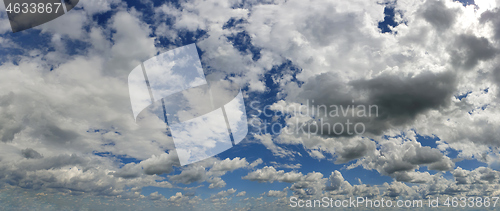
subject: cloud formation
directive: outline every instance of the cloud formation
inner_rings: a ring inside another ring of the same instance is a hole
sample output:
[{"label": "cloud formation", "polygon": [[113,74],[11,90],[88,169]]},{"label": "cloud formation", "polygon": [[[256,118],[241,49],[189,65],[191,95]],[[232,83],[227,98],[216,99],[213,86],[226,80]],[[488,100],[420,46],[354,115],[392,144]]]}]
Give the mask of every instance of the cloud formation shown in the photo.
[{"label": "cloud formation", "polygon": [[[45,200],[91,199],[111,209],[136,203],[152,209],[165,206],[181,210],[203,206],[216,210],[235,203],[250,209],[269,208],[265,198],[276,200],[275,207],[286,206],[286,196],[308,198],[326,196],[341,198],[353,196],[420,199],[430,196],[465,196],[498,195],[499,179],[499,103],[500,67],[499,58],[500,18],[499,1],[476,1],[476,5],[465,6],[452,0],[400,1],[381,4],[374,1],[281,0],[251,1],[186,1],[159,3],[147,0],[135,3],[116,0],[98,1],[92,0],[82,2],[62,19],[58,19],[22,34],[11,34],[3,4],[0,3],[0,73],[0,179],[1,195],[22,196],[8,198],[9,206],[15,207],[20,198],[48,197]],[[172,138],[162,122],[150,120],[135,124],[131,111],[126,78],[129,72],[141,62],[159,53],[193,42],[197,43],[208,79],[230,79],[243,87],[245,99],[256,100],[277,114],[272,117],[252,116],[264,128],[276,122],[283,126],[281,133],[252,133],[243,147],[260,146],[252,152],[237,151],[240,155],[208,159],[186,167],[180,167]],[[341,174],[344,169],[305,171],[311,163],[297,163],[305,160],[326,161],[345,166],[345,172],[357,167],[391,177],[394,181],[380,185],[353,184]],[[341,117],[323,116],[333,111],[337,108],[377,105],[377,115],[368,117],[349,112]],[[364,123],[364,134],[335,133],[320,122],[332,124],[348,120],[353,124]],[[327,105],[320,115],[304,115],[282,110],[307,103],[311,107]],[[383,33],[378,26],[386,17],[384,10],[389,7],[395,10],[393,32]],[[249,185],[268,184],[270,188],[260,192],[233,187],[235,179]],[[487,166],[466,169],[457,162],[464,159],[474,160]],[[128,199],[105,205],[105,197]],[[144,193],[150,187],[169,189],[170,196],[161,190]],[[303,132],[287,134],[284,129],[294,130],[307,126]],[[196,189],[206,190],[210,193],[204,198]],[[422,143],[422,137],[432,139],[432,143]],[[61,202],[60,209],[72,207]],[[30,190],[29,197],[19,190]],[[274,188],[276,184],[284,184],[285,188]],[[32,200],[34,210],[38,202]]]}]

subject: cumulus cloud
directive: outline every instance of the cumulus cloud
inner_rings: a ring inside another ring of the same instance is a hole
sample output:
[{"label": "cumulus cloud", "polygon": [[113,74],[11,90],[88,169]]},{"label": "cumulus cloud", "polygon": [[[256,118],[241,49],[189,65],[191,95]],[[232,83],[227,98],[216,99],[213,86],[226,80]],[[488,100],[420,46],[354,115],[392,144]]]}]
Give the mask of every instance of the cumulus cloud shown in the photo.
[{"label": "cumulus cloud", "polygon": [[422,6],[421,13],[422,17],[439,31],[445,30],[451,27],[455,22],[457,17],[457,13],[459,10],[447,7],[444,1],[440,1],[430,0],[425,2],[426,3]]},{"label": "cumulus cloud", "polygon": [[285,188],[285,189],[281,191],[275,190],[271,190],[266,193],[268,194],[264,194],[268,197],[271,197],[284,198],[288,195],[287,190],[288,192],[288,188]]},{"label": "cumulus cloud", "polygon": [[218,160],[214,158],[205,160],[194,165],[187,166],[182,170],[180,174],[172,175],[168,176],[170,180],[175,183],[191,184],[196,182],[198,183],[205,182],[205,181],[209,183],[209,189],[226,187],[226,183],[221,177],[225,175],[229,172],[233,171],[237,169],[248,168],[253,168],[258,165],[262,163],[262,159],[258,159],[251,163],[247,162],[246,158],[235,157],[234,159],[227,158],[224,160]]},{"label": "cumulus cloud", "polygon": [[237,194],[235,195],[238,197],[242,197],[246,195],[246,191],[242,191]]},{"label": "cumulus cloud", "polygon": [[285,173],[285,172],[286,171],[282,170],[277,171],[274,167],[266,166],[264,168],[256,170],[241,178],[243,179],[252,180],[250,181],[267,182],[272,182],[276,181],[293,183],[301,180],[305,176],[301,173],[297,172],[289,172]]}]

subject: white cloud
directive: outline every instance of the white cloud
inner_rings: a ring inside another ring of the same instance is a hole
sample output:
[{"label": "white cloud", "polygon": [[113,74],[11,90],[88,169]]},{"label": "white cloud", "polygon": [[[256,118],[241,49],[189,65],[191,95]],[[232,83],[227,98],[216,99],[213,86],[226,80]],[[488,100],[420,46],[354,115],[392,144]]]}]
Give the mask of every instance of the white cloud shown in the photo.
[{"label": "white cloud", "polygon": [[238,197],[242,197],[246,195],[246,191],[242,191],[237,194],[235,195]]},{"label": "white cloud", "polygon": [[274,167],[269,166],[265,166],[264,168],[256,170],[241,178],[248,180],[262,182],[269,182],[271,183],[275,181],[293,183],[300,181],[307,181],[312,178],[318,177],[322,177],[322,174],[315,172],[304,175],[299,172],[286,172],[282,170],[277,171]]}]

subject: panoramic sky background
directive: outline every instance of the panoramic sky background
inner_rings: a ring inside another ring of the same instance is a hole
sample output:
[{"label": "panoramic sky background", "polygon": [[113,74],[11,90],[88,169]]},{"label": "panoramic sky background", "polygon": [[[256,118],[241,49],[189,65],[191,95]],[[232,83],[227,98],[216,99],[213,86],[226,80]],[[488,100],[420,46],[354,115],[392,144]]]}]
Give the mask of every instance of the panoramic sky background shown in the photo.
[{"label": "panoramic sky background", "polygon": [[[307,199],[318,199],[325,196],[342,199],[350,196],[395,199],[421,199],[452,196],[496,196],[500,195],[500,0],[436,1],[407,0],[387,1],[357,0],[343,1],[321,0],[217,0],[193,1],[123,0],[81,0],[75,9],[50,22],[22,32],[12,33],[2,1],[0,8],[0,200],[1,208],[44,210],[80,208],[85,209],[181,210],[272,209],[287,209],[291,195]],[[139,63],[166,51],[196,42],[206,77],[222,78],[240,84],[244,94],[250,131],[244,141],[219,155],[187,166],[180,167],[172,139],[165,127],[138,127],[133,117],[127,84],[127,76]],[[366,131],[360,135],[312,131],[284,133],[284,129],[297,132],[297,125],[309,125],[320,116],[295,114],[283,108],[306,104],[315,105],[359,106],[378,105],[378,115],[370,118],[323,118],[328,123],[349,120],[365,123]]]}]

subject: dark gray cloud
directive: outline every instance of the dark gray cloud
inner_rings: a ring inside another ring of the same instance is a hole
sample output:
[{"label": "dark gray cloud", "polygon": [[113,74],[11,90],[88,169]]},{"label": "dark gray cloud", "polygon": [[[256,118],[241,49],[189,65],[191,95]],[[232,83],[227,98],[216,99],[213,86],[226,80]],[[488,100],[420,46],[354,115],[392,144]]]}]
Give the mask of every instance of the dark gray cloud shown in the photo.
[{"label": "dark gray cloud", "polygon": [[0,130],[1,135],[1,141],[4,142],[12,141],[17,133],[21,132],[22,128],[22,126],[20,125],[12,125],[4,127],[3,126]]},{"label": "dark gray cloud", "polygon": [[457,184],[466,184],[468,183],[467,178],[467,171],[464,170],[460,168],[456,168],[452,173],[454,177]]},{"label": "dark gray cloud", "polygon": [[435,27],[438,31],[442,31],[447,29],[451,27],[456,21],[457,11],[449,8],[444,4],[444,1],[429,0],[424,4],[423,9],[421,14],[424,19]]},{"label": "dark gray cloud", "polygon": [[393,162],[388,162],[385,166],[384,164],[383,171],[387,174],[392,174],[397,172],[406,171],[410,171],[416,168],[416,166],[410,163],[398,160],[394,160]]},{"label": "dark gray cloud", "polygon": [[63,129],[54,124],[48,123],[43,126],[40,129],[41,136],[43,137],[45,141],[50,142],[56,144],[63,144],[74,141],[78,137],[78,133],[74,132],[75,131],[67,130]]},{"label": "dark gray cloud", "polygon": [[486,11],[483,13],[481,15],[480,19],[479,19],[481,23],[491,23],[493,27],[494,33],[494,37],[498,40],[500,40],[500,9],[496,8],[496,9],[490,11]]},{"label": "dark gray cloud", "polygon": [[405,124],[414,120],[417,115],[425,112],[431,109],[438,109],[448,106],[456,87],[456,76],[451,72],[434,73],[432,72],[423,72],[415,76],[410,75],[405,77],[390,75],[383,75],[373,79],[367,80],[359,80],[351,83],[356,89],[365,91],[368,95],[369,105],[377,105],[379,108],[379,117],[376,118],[379,122],[370,126],[375,129],[370,132],[380,133],[382,128],[377,128],[377,125],[387,125],[388,124],[396,126]]},{"label": "dark gray cloud", "polygon": [[174,150],[170,153],[165,153],[158,156],[153,155],[150,159],[142,161],[141,164],[144,170],[144,173],[148,175],[159,175],[165,173],[169,173],[173,171],[173,166],[180,166],[180,164],[177,155]]},{"label": "dark gray cloud", "polygon": [[337,158],[334,163],[345,163],[352,160],[360,158],[366,155],[370,152],[372,152],[376,150],[376,146],[375,142],[359,142],[357,145],[353,146],[348,146],[341,148],[339,148],[336,152]]},{"label": "dark gray cloud", "polygon": [[428,164],[433,163],[442,159],[443,158],[443,154],[437,149],[428,147],[429,146],[424,146],[426,147],[417,148],[415,149],[415,153],[411,153],[411,154],[407,153],[403,158],[403,160],[405,160],[413,164]]},{"label": "dark gray cloud", "polygon": [[118,170],[116,172],[112,173],[112,175],[126,179],[130,179],[140,177],[142,174],[143,173],[142,168],[140,165],[136,165],[135,163],[130,163],[125,165]]},{"label": "dark gray cloud", "polygon": [[452,170],[455,166],[454,162],[452,162],[448,157],[448,159],[443,157],[443,159],[441,159],[430,164],[428,167],[429,170],[446,171]]},{"label": "dark gray cloud", "polygon": [[26,148],[26,149],[21,150],[21,154],[24,155],[22,156],[28,159],[36,159],[43,158],[43,156],[41,154],[34,150],[30,148]]},{"label": "dark gray cloud", "polygon": [[473,68],[481,61],[486,61],[493,58],[497,54],[498,50],[493,46],[491,44],[487,38],[481,37],[477,37],[473,35],[467,35],[463,34],[456,37],[454,44],[450,46],[449,53],[451,57],[451,63],[454,67],[458,69],[469,70]]},{"label": "dark gray cloud", "polygon": [[425,183],[423,182],[415,181],[415,178],[406,172],[406,169],[405,171],[397,172],[393,173],[393,178],[394,178],[399,182],[404,182],[421,183]]},{"label": "dark gray cloud", "polygon": [[[345,84],[339,81],[334,74],[322,74],[306,82],[298,95],[298,101],[302,103],[307,101],[312,102],[309,106],[321,112],[317,121],[304,124],[305,132],[317,132],[321,135],[332,137],[341,136],[353,136],[353,125],[361,121],[366,127],[366,132],[377,135],[392,127],[402,126],[413,122],[418,115],[433,109],[437,110],[449,106],[456,87],[456,75],[451,71],[436,73],[426,71],[417,75],[399,76],[388,74],[384,74],[371,79],[361,79]],[[348,119],[352,124],[350,133],[345,129],[343,133],[337,133],[332,129],[335,123],[344,123],[344,128]],[[365,111],[366,116],[350,112],[345,116],[341,113],[341,109],[335,108],[349,108],[361,108]],[[341,116],[337,117],[330,115],[334,110],[338,110]],[[316,109],[320,106],[326,106],[326,112],[322,109]],[[362,155],[346,155],[351,158]]]},{"label": "dark gray cloud", "polygon": [[[496,67],[493,71],[493,77],[492,77],[495,83],[496,82],[498,84],[500,84],[500,66]],[[499,94],[500,96],[500,93]]]}]

